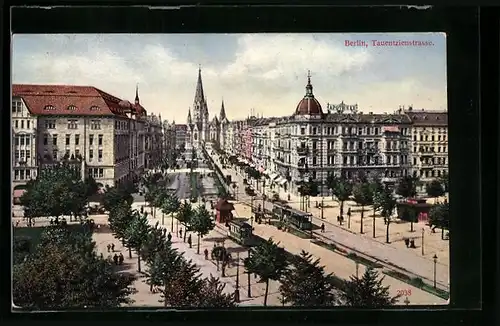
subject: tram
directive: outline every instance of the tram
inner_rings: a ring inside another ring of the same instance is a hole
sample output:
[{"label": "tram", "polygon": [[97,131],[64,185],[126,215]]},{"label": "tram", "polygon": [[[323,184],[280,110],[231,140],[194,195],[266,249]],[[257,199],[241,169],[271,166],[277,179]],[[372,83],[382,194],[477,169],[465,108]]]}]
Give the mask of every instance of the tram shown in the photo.
[{"label": "tram", "polygon": [[249,219],[245,218],[232,219],[228,224],[229,226],[228,237],[232,239],[239,244],[246,246],[251,246],[255,244],[255,238],[252,232],[253,230],[252,226],[246,222]]},{"label": "tram", "polygon": [[312,214],[303,212],[292,208],[287,205],[280,204],[278,203],[274,203],[272,213],[274,217],[279,219],[280,221],[287,222],[301,230],[309,231],[312,230]]}]

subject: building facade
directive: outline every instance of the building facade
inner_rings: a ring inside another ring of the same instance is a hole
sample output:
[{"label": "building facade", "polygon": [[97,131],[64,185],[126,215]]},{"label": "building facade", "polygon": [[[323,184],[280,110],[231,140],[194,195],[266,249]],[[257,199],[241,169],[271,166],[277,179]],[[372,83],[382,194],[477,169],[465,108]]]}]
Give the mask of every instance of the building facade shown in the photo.
[{"label": "building facade", "polygon": [[448,175],[448,129],[447,112],[443,111],[414,110],[411,106],[405,113],[409,116],[412,121],[412,129],[411,133],[412,141],[411,151],[412,157],[412,175],[418,178],[425,183],[444,175]]},{"label": "building facade", "polygon": [[145,132],[146,130],[145,139],[145,169],[151,169],[156,168],[160,166],[162,162],[163,155],[163,129],[161,121],[161,115],[157,116],[153,114],[145,116]]},{"label": "building facade", "polygon": [[[14,182],[15,186],[37,175],[39,169],[66,161],[82,167],[82,178],[92,175],[100,185],[114,186],[129,180],[136,180],[144,168],[145,134],[144,119],[147,111],[141,106],[137,90],[134,104],[120,99],[94,87],[59,85],[13,85],[12,94],[13,118],[13,128],[16,132],[16,120],[19,131],[14,133],[14,148],[17,141],[16,137],[29,132],[32,138],[30,142],[29,165],[30,174],[28,179],[24,171],[25,179]],[[21,146],[18,157],[14,151],[14,161],[13,180],[21,169]],[[20,128],[23,117],[30,118],[30,128]],[[24,140],[24,157],[26,161],[26,140]],[[16,112],[20,106],[22,112]],[[20,165],[17,169],[16,164]]]}]

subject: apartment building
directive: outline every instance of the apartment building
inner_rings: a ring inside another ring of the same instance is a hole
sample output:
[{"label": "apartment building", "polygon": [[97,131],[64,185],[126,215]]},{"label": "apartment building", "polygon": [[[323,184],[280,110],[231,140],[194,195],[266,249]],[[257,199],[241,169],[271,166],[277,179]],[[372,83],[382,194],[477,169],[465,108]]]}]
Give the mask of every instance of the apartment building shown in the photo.
[{"label": "apartment building", "polygon": [[187,130],[188,126],[185,124],[174,124],[173,132],[174,134],[172,138],[175,140],[174,145],[175,148],[184,149],[186,148],[187,134]]},{"label": "apartment building", "polygon": [[[113,186],[128,180],[137,179],[144,168],[144,147],[145,137],[144,119],[147,111],[141,106],[137,90],[134,104],[124,101],[97,88],[88,86],[46,85],[12,85],[12,113],[14,158],[13,178],[15,187],[35,177],[40,169],[65,161],[82,167],[82,178],[92,175],[101,186]],[[24,134],[31,134],[31,139],[28,145]],[[26,120],[22,127],[21,120]],[[20,148],[17,156],[16,148]],[[30,151],[27,158],[28,147]],[[29,170],[29,176],[25,173]]]},{"label": "apartment building", "polygon": [[161,120],[161,115],[157,116],[153,114],[145,116],[145,169],[151,169],[160,166],[163,158],[163,130]]},{"label": "apartment building", "polygon": [[411,150],[412,158],[412,175],[419,178],[423,183],[428,182],[437,177],[448,174],[448,130],[447,111],[414,110],[411,106],[405,113],[408,115],[412,122],[412,128],[411,132],[412,142]]}]

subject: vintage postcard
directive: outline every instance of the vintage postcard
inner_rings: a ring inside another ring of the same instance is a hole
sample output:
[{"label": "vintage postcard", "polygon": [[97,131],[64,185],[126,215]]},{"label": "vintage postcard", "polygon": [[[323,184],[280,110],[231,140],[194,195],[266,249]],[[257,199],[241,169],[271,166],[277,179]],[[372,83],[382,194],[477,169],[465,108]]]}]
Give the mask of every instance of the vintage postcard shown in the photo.
[{"label": "vintage postcard", "polygon": [[13,35],[12,116],[13,304],[29,310],[130,307],[191,307],[212,308],[246,306],[385,307],[395,305],[446,305],[449,297],[448,136],[447,110],[446,37],[444,33],[324,34],[195,34],[134,35],[104,34]]}]

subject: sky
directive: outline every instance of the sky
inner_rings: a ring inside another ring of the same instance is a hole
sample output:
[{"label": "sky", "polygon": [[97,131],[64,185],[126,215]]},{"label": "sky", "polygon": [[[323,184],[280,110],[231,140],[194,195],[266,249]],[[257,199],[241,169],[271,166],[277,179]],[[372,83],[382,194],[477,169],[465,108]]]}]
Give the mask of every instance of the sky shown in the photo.
[{"label": "sky", "polygon": [[[163,119],[186,124],[187,112],[193,104],[199,66],[202,70],[203,84],[211,118],[220,112],[222,99],[229,119],[243,119],[252,112],[260,117],[292,115],[298,103],[304,95],[309,70],[315,96],[326,112],[327,103],[358,104],[359,111],[377,113],[392,112],[402,105],[413,105],[415,109],[447,110],[446,75],[446,35],[441,33],[343,34],[319,33],[315,34],[48,34],[14,34],[12,44],[12,82],[27,84],[65,84],[94,86],[122,99],[133,101],[138,84],[141,103],[149,113],[161,114]],[[395,41],[399,40],[427,42],[425,46],[374,46],[373,41]],[[363,46],[346,46],[346,42],[365,41]]]}]

